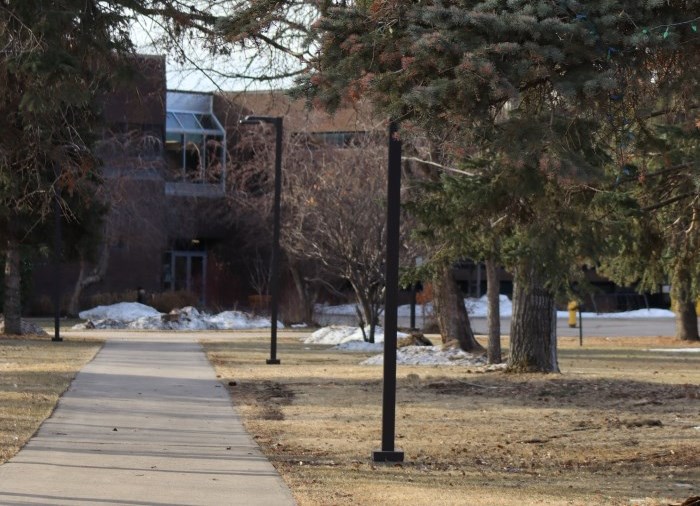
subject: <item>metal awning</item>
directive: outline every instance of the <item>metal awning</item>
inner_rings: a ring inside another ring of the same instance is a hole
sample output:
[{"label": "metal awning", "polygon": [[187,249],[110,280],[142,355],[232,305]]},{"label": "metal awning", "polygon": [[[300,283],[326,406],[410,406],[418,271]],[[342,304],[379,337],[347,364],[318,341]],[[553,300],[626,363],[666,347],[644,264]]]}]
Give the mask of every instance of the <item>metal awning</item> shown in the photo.
[{"label": "metal awning", "polygon": [[182,133],[225,136],[225,131],[213,112],[213,96],[209,94],[174,91],[168,91],[166,98],[166,133]]},{"label": "metal awning", "polygon": [[225,132],[214,115],[181,111],[168,111],[166,114],[166,133],[186,133],[195,134],[216,135],[223,136]]},{"label": "metal awning", "polygon": [[219,153],[216,167],[221,167],[221,190],[225,189],[226,173],[226,148],[227,144],[226,131],[215,115],[213,109],[213,94],[207,93],[173,91],[166,92],[166,143],[174,148],[179,144],[182,157],[182,168],[184,172],[187,162],[187,151],[185,147],[191,143],[197,144],[200,148],[198,152],[200,168],[200,176],[203,182],[207,177],[205,173],[209,168],[208,160],[210,153],[207,147],[211,138],[216,138]]}]

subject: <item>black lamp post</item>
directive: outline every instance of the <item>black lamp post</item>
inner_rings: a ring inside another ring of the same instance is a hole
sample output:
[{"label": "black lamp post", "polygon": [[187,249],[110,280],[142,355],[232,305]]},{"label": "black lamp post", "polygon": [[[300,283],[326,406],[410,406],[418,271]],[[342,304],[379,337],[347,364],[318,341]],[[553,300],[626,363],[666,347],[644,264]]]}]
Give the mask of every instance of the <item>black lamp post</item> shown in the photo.
[{"label": "black lamp post", "polygon": [[280,360],[276,358],[277,346],[277,328],[279,297],[279,257],[281,198],[281,183],[282,173],[281,169],[282,149],[283,117],[259,116],[245,116],[240,124],[253,124],[268,123],[274,125],[276,133],[275,152],[274,204],[273,211],[273,238],[271,264],[271,329],[270,358],[266,360],[266,364],[280,364]]},{"label": "black lamp post", "polygon": [[384,358],[383,370],[384,376],[382,414],[382,443],[381,450],[372,451],[372,459],[376,462],[400,462],[404,460],[404,452],[395,449],[396,370],[397,316],[399,285],[400,214],[401,164],[401,143],[397,136],[398,129],[396,121],[391,121],[389,127],[388,182],[387,191],[387,231],[385,293]]}]

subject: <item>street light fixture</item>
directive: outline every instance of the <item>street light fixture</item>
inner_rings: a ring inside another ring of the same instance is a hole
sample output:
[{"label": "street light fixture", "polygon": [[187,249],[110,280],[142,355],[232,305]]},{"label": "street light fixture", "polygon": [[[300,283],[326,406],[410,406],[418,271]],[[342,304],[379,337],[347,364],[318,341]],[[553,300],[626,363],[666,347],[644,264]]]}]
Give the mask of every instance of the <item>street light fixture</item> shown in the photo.
[{"label": "street light fixture", "polygon": [[400,218],[401,162],[401,141],[397,138],[398,128],[396,121],[391,121],[389,127],[387,206],[387,230],[385,294],[384,357],[383,371],[384,375],[382,413],[382,443],[381,450],[372,451],[372,459],[376,462],[403,462],[405,452],[395,449],[396,368],[397,344],[397,317],[399,282]]},{"label": "street light fixture", "polygon": [[281,182],[282,174],[281,169],[282,147],[283,121],[282,117],[250,115],[239,122],[243,125],[266,123],[274,125],[276,133],[275,152],[274,202],[273,211],[273,237],[271,267],[271,331],[270,358],[266,360],[266,364],[280,364],[280,360],[276,358],[277,346],[277,328],[279,297],[279,289],[280,225],[281,203]]}]

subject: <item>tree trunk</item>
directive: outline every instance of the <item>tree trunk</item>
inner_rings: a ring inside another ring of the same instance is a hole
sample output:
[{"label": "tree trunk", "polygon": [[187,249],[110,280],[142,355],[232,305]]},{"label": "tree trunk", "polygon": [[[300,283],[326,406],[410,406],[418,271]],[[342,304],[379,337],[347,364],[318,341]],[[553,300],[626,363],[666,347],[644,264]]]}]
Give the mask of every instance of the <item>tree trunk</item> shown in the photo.
[{"label": "tree trunk", "polygon": [[696,341],[700,339],[698,328],[698,324],[695,303],[694,301],[678,301],[676,309],[676,338],[680,340],[689,341]]},{"label": "tree trunk", "polygon": [[501,352],[500,308],[500,281],[498,275],[498,267],[495,261],[491,259],[487,259],[485,263],[487,279],[488,321],[488,363],[491,364],[501,363],[502,359]]},{"label": "tree trunk", "polygon": [[[377,312],[373,310],[372,303],[368,297],[361,296],[357,291],[356,296],[358,304],[361,309],[358,313],[359,324],[365,337],[365,342],[374,343],[376,326],[378,319]],[[365,335],[364,328],[365,324],[369,326],[369,334]]]},{"label": "tree trunk", "polygon": [[674,274],[672,282],[674,309],[676,317],[676,338],[685,341],[695,341],[699,340],[698,324],[695,306],[696,301],[692,289],[692,281],[688,269],[683,265],[678,265],[674,270]]},{"label": "tree trunk", "polygon": [[109,245],[106,241],[103,245],[97,265],[90,275],[87,275],[88,263],[81,253],[80,258],[80,268],[78,277],[69,303],[68,312],[69,316],[77,317],[80,307],[80,298],[84,289],[89,286],[100,282],[103,278],[106,272],[109,260]]},{"label": "tree trunk", "polygon": [[317,296],[317,292],[312,293],[309,288],[309,284],[305,281],[298,265],[290,261],[290,270],[298,296],[302,305],[302,320],[304,324],[311,325],[314,323],[314,307]]},{"label": "tree trunk", "polygon": [[7,242],[5,268],[5,279],[3,309],[4,313],[4,333],[10,335],[18,335],[22,333],[21,328],[21,290],[20,292],[21,278],[20,270],[21,264],[21,257],[18,243],[10,238]]},{"label": "tree trunk", "polygon": [[438,323],[443,343],[457,340],[462,350],[469,352],[482,352],[485,350],[475,339],[464,303],[464,299],[453,276],[451,265],[445,265],[435,276],[433,282],[435,296],[434,301]]},{"label": "tree trunk", "polygon": [[559,372],[557,357],[556,340],[556,316],[553,295],[545,289],[534,270],[530,267],[528,276],[518,276],[516,272],[514,287],[514,301],[510,337],[510,353],[507,370],[515,372]]}]

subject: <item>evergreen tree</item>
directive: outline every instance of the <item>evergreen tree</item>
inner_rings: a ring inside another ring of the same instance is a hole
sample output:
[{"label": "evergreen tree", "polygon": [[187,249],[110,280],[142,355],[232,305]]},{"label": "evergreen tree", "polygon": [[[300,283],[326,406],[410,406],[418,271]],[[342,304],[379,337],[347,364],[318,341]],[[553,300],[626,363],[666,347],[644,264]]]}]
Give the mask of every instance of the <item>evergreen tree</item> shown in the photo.
[{"label": "evergreen tree", "polygon": [[[510,366],[513,370],[557,370],[556,359],[549,336],[553,324],[553,292],[571,270],[572,257],[568,246],[586,237],[560,217],[584,212],[560,197],[575,194],[575,188],[601,175],[606,157],[602,147],[618,148],[600,134],[607,122],[616,120],[610,110],[627,82],[652,79],[655,61],[679,54],[695,56],[698,43],[691,14],[697,11],[698,0],[662,3],[545,1],[531,2],[494,1],[366,2],[335,7],[320,21],[321,41],[317,67],[299,87],[332,107],[345,98],[369,95],[389,116],[417,125],[435,139],[445,139],[444,146],[459,163],[486,158],[498,165],[495,177],[511,182],[512,205],[503,208],[512,223],[508,241],[503,245],[517,283]],[[688,69],[676,69],[676,81],[688,84]]]},{"label": "evergreen tree", "polygon": [[681,340],[698,340],[698,329],[695,311],[698,271],[696,214],[698,195],[698,160],[700,153],[700,132],[697,91],[700,86],[697,21],[688,11],[686,21],[659,23],[656,27],[643,29],[644,38],[656,38],[667,42],[664,47],[648,49],[642,61],[631,60],[621,53],[617,74],[618,88],[609,96],[603,133],[610,141],[610,150],[615,160],[612,182],[598,196],[598,202],[611,210],[608,221],[613,224],[611,240],[617,243],[618,250],[601,265],[601,271],[620,283],[635,287],[641,291],[656,291],[660,284],[670,283],[674,308],[677,316],[676,335]]},{"label": "evergreen tree", "polygon": [[21,333],[19,288],[20,284],[20,245],[30,243],[36,239],[36,231],[44,224],[56,198],[60,199],[62,212],[66,216],[72,216],[67,204],[71,198],[77,198],[83,181],[94,173],[97,164],[89,149],[91,132],[96,119],[95,97],[104,87],[116,51],[124,51],[130,47],[124,28],[125,17],[102,5],[78,0],[65,0],[49,3],[36,0],[6,1],[0,14],[0,43],[5,50],[0,58],[0,112],[3,118],[0,141],[0,232],[6,257],[4,307],[6,333]]},{"label": "evergreen tree", "polygon": [[602,262],[601,272],[620,283],[636,287],[640,291],[656,291],[659,285],[670,283],[673,309],[676,313],[676,337],[681,340],[698,340],[696,304],[699,293],[700,259],[697,254],[700,239],[699,216],[700,182],[697,163],[700,158],[700,130],[691,114],[674,114],[675,124],[659,123],[644,126],[637,136],[635,158],[626,167],[626,174],[618,179],[611,191],[616,194],[614,198],[615,212],[623,214],[627,226],[611,237],[617,244],[617,252]]}]

